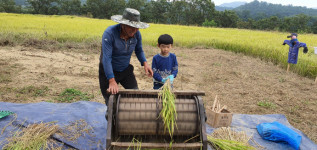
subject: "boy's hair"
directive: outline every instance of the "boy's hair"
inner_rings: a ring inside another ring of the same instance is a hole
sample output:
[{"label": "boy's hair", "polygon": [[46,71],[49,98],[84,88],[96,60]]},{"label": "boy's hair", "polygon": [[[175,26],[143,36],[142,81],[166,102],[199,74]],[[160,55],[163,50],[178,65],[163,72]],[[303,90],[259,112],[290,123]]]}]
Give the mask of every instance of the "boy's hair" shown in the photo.
[{"label": "boy's hair", "polygon": [[161,35],[158,39],[158,43],[159,45],[164,44],[168,45],[169,44],[173,44],[173,39],[170,35],[166,34]]}]

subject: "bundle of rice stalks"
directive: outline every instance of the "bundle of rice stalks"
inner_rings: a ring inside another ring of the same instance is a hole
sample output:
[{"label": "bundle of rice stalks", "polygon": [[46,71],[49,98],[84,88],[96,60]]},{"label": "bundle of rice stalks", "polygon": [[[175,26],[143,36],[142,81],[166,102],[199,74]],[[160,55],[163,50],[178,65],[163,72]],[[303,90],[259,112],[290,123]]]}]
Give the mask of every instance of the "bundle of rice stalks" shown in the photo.
[{"label": "bundle of rice stalks", "polygon": [[[208,142],[217,150],[248,150],[263,149],[263,147],[261,146],[252,139],[252,136],[247,136],[245,132],[243,131],[238,132],[233,130],[229,127],[223,127],[221,128],[215,129],[213,133],[211,135],[207,135]],[[253,142],[256,147],[253,147],[253,146],[249,144],[249,141]]]},{"label": "bundle of rice stalks", "polygon": [[59,132],[59,126],[55,124],[51,123],[41,123],[39,124],[32,124],[21,130],[16,132],[12,138],[7,139],[8,143],[2,148],[9,150],[15,150],[30,149],[34,150],[47,149],[57,149],[55,143],[56,145],[56,142],[50,138],[54,133]]},{"label": "bundle of rice stalks", "polygon": [[158,98],[161,100],[162,104],[162,109],[160,113],[161,118],[162,117],[164,124],[164,131],[165,133],[166,129],[168,130],[171,138],[173,137],[174,130],[174,126],[178,127],[177,126],[176,124],[177,114],[176,110],[175,101],[176,97],[172,91],[171,86],[169,79],[168,79],[162,88],[158,95]]}]

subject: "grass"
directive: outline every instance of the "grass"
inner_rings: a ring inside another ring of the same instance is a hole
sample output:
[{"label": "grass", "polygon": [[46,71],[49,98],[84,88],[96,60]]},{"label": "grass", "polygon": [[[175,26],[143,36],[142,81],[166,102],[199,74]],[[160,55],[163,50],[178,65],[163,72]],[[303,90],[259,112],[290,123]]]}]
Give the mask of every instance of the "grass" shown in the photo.
[{"label": "grass", "polygon": [[33,97],[46,96],[46,95],[49,90],[50,89],[46,86],[42,86],[38,87],[34,86],[28,86],[24,87],[20,89],[17,90],[18,94],[27,95],[31,95]]},{"label": "grass", "polygon": [[10,64],[11,62],[7,60],[0,59],[0,83],[2,83],[6,84],[12,82],[12,76],[18,72],[17,65],[18,64]]},{"label": "grass", "polygon": [[263,101],[259,101],[257,104],[258,106],[266,108],[272,109],[276,108],[276,105],[273,103],[265,100]]},{"label": "grass", "polygon": [[[143,30],[139,30],[142,34],[144,44],[149,45],[156,46],[159,35],[166,33],[170,34],[174,39],[174,46],[193,48],[191,47],[214,48],[222,49],[239,53],[243,53],[250,56],[258,57],[264,60],[273,62],[274,64],[278,64],[285,68],[287,68],[288,46],[283,46],[282,44],[286,37],[290,33],[276,32],[260,31],[224,28],[210,28],[191,26],[170,25],[154,24],[150,24],[150,28]],[[0,45],[8,45],[10,46],[23,43],[29,43],[34,44],[32,41],[54,41],[37,44],[39,46],[51,45],[55,43],[84,43],[85,47],[99,50],[101,41],[102,34],[107,27],[116,23],[110,20],[68,16],[48,16],[42,15],[16,14],[0,13]],[[295,72],[303,76],[314,78],[317,76],[317,56],[313,52],[314,43],[317,39],[317,35],[311,34],[299,34],[299,41],[307,44],[309,48],[308,54],[303,54],[300,48],[298,64],[292,66],[291,71]]]},{"label": "grass", "polygon": [[286,79],[282,77],[279,77],[279,82],[283,83],[286,82]]},{"label": "grass", "polygon": [[91,95],[90,95],[86,93],[84,93],[76,89],[70,88],[65,89],[61,94],[60,93],[58,98],[57,100],[61,102],[68,102],[68,103],[81,100],[84,101],[88,101],[95,96]]}]

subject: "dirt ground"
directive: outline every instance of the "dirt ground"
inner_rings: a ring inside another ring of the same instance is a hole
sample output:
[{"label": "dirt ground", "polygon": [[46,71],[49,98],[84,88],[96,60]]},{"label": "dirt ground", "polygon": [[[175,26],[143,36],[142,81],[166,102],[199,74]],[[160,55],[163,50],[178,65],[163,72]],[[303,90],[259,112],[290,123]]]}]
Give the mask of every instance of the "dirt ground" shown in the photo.
[{"label": "dirt ground", "polygon": [[[207,94],[203,98],[207,105],[211,105],[217,94],[221,104],[227,105],[230,111],[234,113],[245,114],[284,114],[292,125],[302,131],[311,139],[316,143],[317,141],[317,115],[315,114],[317,109],[317,86],[312,79],[305,78],[291,72],[287,74],[285,69],[259,59],[221,50],[196,48],[192,49],[182,48],[175,48],[171,51],[176,54],[179,65],[179,72],[177,77],[174,82],[174,88],[177,90],[188,90],[203,91]],[[0,47],[0,100],[6,102],[22,103],[47,102],[59,102],[58,98],[61,92],[68,88],[77,89],[94,97],[90,101],[105,103],[99,89],[98,72],[99,52],[88,51],[83,49],[53,50],[43,50],[30,47],[18,47]],[[152,89],[152,78],[146,77],[143,70],[135,56],[132,56],[131,64],[135,65],[135,72],[140,89]],[[153,55],[159,52],[158,48],[152,47],[145,47],[146,55],[149,63],[151,64]]]}]

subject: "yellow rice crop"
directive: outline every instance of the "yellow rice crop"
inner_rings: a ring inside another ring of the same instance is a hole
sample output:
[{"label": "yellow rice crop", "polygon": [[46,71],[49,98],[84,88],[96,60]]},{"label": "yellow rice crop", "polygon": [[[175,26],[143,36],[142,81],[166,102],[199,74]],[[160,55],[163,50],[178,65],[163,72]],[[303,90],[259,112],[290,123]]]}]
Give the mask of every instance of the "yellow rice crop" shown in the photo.
[{"label": "yellow rice crop", "polygon": [[[151,24],[148,29],[141,30],[144,44],[156,46],[157,42],[157,38],[162,34],[170,34],[174,39],[176,46],[185,47],[194,47],[217,48],[236,52],[240,52],[251,56],[258,57],[265,60],[270,61],[276,64],[280,64],[283,68],[287,68],[288,46],[282,46],[283,42],[290,33],[274,32],[221,28],[209,28],[190,26]],[[0,35],[3,36],[10,35],[19,38],[30,38],[56,40],[60,42],[64,42],[68,41],[75,42],[88,42],[94,40],[100,40],[104,30],[110,25],[117,24],[111,20],[101,19],[95,19],[71,16],[53,16],[37,15],[0,13]],[[303,55],[301,47],[299,55],[299,60],[297,65],[292,66],[291,70],[300,74],[301,75],[313,78],[317,77],[317,56],[313,52],[313,47],[317,45],[317,35],[311,34],[299,34],[299,41],[306,43],[308,46],[309,50],[308,54]]]}]

